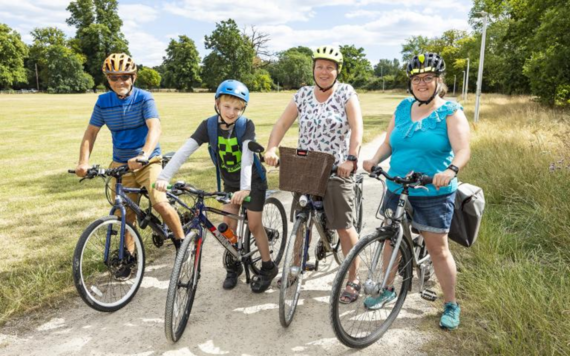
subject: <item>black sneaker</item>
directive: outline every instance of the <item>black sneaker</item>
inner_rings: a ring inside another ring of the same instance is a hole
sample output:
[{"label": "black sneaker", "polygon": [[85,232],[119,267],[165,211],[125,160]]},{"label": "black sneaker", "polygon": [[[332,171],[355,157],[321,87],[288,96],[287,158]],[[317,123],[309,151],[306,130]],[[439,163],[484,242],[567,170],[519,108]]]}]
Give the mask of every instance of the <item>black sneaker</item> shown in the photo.
[{"label": "black sneaker", "polygon": [[125,250],[124,253],[124,257],[120,267],[116,270],[114,275],[115,279],[119,280],[120,281],[125,281],[131,278],[132,272],[131,266],[132,267],[135,263],[136,265],[136,257],[132,255],[129,251]]},{"label": "black sneaker", "polygon": [[231,269],[227,269],[227,274],[225,279],[223,283],[223,289],[227,290],[231,290],[232,289],[236,286],[238,281],[238,277],[243,273],[243,267],[241,263],[237,262],[235,265],[235,267]]},{"label": "black sneaker", "polygon": [[251,290],[255,293],[262,293],[269,288],[273,279],[277,276],[279,270],[277,265],[273,264],[272,268],[269,269],[261,268],[259,274],[254,277],[251,282]]}]

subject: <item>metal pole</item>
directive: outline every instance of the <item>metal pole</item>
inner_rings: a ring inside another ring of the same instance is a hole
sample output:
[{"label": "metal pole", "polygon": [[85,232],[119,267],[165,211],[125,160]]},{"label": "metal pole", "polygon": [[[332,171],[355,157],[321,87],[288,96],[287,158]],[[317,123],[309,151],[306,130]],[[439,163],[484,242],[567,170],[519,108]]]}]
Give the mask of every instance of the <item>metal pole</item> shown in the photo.
[{"label": "metal pole", "polygon": [[471,59],[467,58],[467,62],[466,79],[466,83],[465,88],[466,86],[465,93],[465,101],[467,100],[468,96],[468,92],[469,76],[470,60]]},{"label": "metal pole", "polygon": [[453,92],[453,96],[455,96],[456,88],[456,77],[458,76],[454,75],[454,79]]},{"label": "metal pole", "polygon": [[35,63],[35,69],[36,77],[37,89],[39,93],[39,79],[38,72],[37,63]]},{"label": "metal pole", "polygon": [[462,90],[462,100],[465,101],[465,77],[466,71],[463,71],[463,75]]},{"label": "metal pole", "polygon": [[483,29],[481,47],[479,66],[478,72],[477,85],[476,98],[475,109],[474,122],[477,123],[479,118],[479,111],[481,91],[482,84],[483,70],[484,63],[485,45],[486,33],[488,18],[488,14],[484,12],[481,13],[484,15],[483,24]]},{"label": "metal pole", "polygon": [[383,93],[385,90],[385,81],[383,75],[383,65],[381,65],[381,75],[383,82]]}]

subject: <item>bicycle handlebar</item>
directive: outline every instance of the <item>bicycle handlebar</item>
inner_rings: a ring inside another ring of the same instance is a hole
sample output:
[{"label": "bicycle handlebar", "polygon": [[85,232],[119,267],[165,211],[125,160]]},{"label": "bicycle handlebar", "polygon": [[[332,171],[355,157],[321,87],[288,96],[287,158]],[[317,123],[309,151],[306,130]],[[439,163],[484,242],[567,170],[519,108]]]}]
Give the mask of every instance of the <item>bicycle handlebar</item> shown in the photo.
[{"label": "bicycle handlebar", "polygon": [[433,183],[433,177],[428,176],[418,172],[414,172],[404,177],[395,176],[395,177],[390,176],[379,166],[374,166],[371,170],[370,177],[378,179],[380,175],[384,176],[387,179],[401,185],[408,186],[423,186]]},{"label": "bicycle handlebar", "polygon": [[[177,182],[173,185],[167,185],[167,189],[173,191],[183,191],[195,195],[202,197],[212,197],[221,198],[223,201],[231,199],[234,193],[222,192],[206,192],[202,190],[199,190],[194,187],[183,182]],[[247,196],[249,197],[244,198],[244,202],[251,202],[251,196]],[[155,188],[155,183],[152,183],[151,187]]]}]

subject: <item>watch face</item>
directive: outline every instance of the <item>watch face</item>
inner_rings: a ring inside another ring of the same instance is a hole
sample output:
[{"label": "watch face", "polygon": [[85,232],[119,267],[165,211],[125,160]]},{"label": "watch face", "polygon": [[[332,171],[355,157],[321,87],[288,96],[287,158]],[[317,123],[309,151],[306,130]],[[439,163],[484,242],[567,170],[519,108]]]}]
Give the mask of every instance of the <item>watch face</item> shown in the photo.
[{"label": "watch face", "polygon": [[357,157],[353,155],[348,155],[347,158],[348,161],[351,161],[356,162],[357,161]]}]

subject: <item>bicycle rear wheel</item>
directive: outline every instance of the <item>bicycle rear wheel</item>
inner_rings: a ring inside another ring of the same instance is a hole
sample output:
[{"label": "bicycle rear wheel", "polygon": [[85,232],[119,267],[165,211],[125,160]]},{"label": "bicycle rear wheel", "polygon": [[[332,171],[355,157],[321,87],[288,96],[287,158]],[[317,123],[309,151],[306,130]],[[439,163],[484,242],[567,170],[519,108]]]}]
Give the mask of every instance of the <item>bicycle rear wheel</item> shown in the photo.
[{"label": "bicycle rear wheel", "polygon": [[[389,244],[392,233],[378,232],[378,231],[362,238],[353,248],[341,266],[334,280],[331,293],[329,313],[334,332],[337,337],[344,345],[354,348],[364,348],[375,342],[387,331],[398,315],[401,309],[411,284],[412,272],[412,263],[410,253],[405,241],[401,243],[399,250],[400,260],[395,262],[393,286],[397,296],[392,296],[376,304],[372,302],[374,308],[366,307],[365,300],[372,297],[375,302],[382,292],[377,290],[383,281],[389,261],[389,255],[384,253],[384,247]],[[359,299],[349,304],[341,304],[339,300],[348,280],[349,267],[358,259],[359,266],[356,273],[362,284]],[[378,260],[374,263],[375,255]]]},{"label": "bicycle rear wheel", "polygon": [[[123,259],[119,259],[121,220],[115,216],[107,216],[92,223],[81,235],[75,249],[73,261],[73,276],[76,289],[85,303],[96,310],[106,312],[115,311],[127,305],[137,292],[144,274],[145,258],[143,243],[137,231],[129,224],[125,224],[125,234],[130,236],[134,249],[130,255],[125,251]],[[108,242],[108,256],[105,261],[105,250]],[[125,236],[125,250],[127,247],[127,236]]]},{"label": "bicycle rear wheel", "polygon": [[[268,240],[271,260],[278,266],[284,254],[286,245],[288,228],[286,212],[282,203],[274,197],[270,197],[266,199],[262,215],[262,223],[268,236]],[[245,253],[247,253],[253,249],[257,248],[256,242],[248,228],[247,230],[244,242]],[[255,274],[259,274],[262,261],[259,251],[251,255],[251,268]]]},{"label": "bicycle rear wheel", "polygon": [[186,236],[178,252],[172,272],[167,295],[165,313],[165,334],[167,339],[172,342],[177,342],[182,335],[186,327],[192,308],[200,276],[202,245],[202,238],[194,231]]},{"label": "bicycle rear wheel", "polygon": [[288,327],[293,319],[299,299],[303,276],[303,262],[305,258],[305,248],[307,236],[307,221],[301,218],[297,218],[288,242],[285,256],[281,280],[279,307],[280,322],[283,327]]}]

